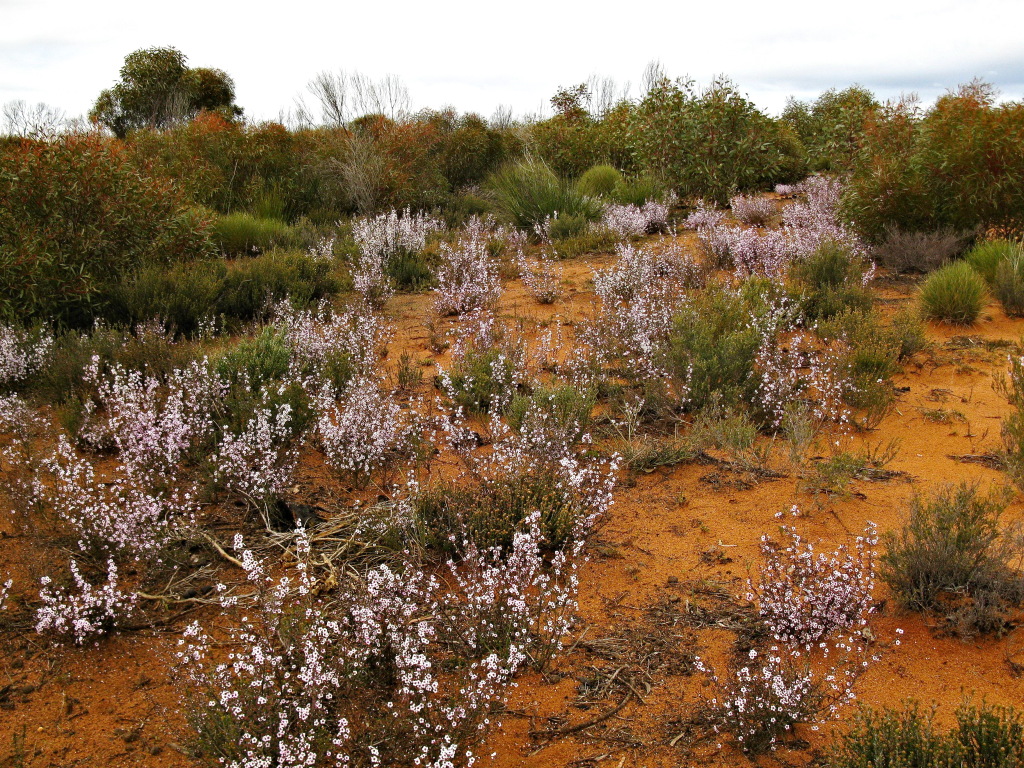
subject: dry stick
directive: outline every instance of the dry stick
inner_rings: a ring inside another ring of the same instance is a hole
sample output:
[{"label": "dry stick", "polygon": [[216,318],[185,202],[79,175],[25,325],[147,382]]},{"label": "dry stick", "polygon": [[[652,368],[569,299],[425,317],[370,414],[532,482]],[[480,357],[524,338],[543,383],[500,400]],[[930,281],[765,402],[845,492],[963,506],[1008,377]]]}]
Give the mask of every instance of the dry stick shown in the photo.
[{"label": "dry stick", "polygon": [[[562,736],[573,734],[590,728],[612,717],[621,711],[635,694],[631,688],[619,704],[611,710],[593,719],[577,725],[554,730],[537,731],[532,733],[536,735],[547,736],[549,740]],[[535,754],[546,746],[546,744],[540,748],[531,754]]]},{"label": "dry stick", "polygon": [[202,536],[209,542],[224,559],[236,566],[244,570],[244,566],[242,562],[227,553],[217,541],[213,537],[202,531]]}]

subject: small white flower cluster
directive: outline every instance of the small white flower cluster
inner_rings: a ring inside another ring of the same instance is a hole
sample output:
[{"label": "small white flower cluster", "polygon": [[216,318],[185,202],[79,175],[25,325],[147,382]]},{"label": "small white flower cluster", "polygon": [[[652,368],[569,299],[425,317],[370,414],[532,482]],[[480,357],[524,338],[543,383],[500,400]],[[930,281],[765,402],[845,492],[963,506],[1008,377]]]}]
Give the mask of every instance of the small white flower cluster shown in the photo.
[{"label": "small white flower cluster", "polygon": [[667,229],[669,213],[676,202],[675,194],[670,194],[660,201],[649,200],[641,206],[629,204],[624,205],[610,204],[605,206],[600,225],[616,234],[619,238],[624,239],[663,232]]},{"label": "small white flower cluster", "polygon": [[53,335],[47,332],[32,333],[4,325],[0,325],[0,387],[14,384],[28,377],[40,369],[48,359],[54,343]]},{"label": "small white flower cluster", "polygon": [[122,623],[132,614],[135,604],[135,594],[120,591],[116,565],[112,559],[107,561],[107,583],[100,587],[93,586],[81,574],[75,561],[71,559],[70,566],[75,588],[64,590],[50,587],[51,579],[43,576],[40,597],[43,604],[36,612],[36,632],[41,633],[51,633],[71,638],[79,645],[96,636],[101,635]]},{"label": "small white flower cluster", "polygon": [[833,553],[816,552],[813,545],[803,540],[792,527],[783,526],[784,541],[780,544],[767,537],[762,538],[761,548],[763,559],[757,584],[748,581],[749,598],[757,602],[760,617],[777,641],[808,649],[838,630],[859,630],[867,624],[875,578],[875,549],[878,540],[874,526],[870,522],[865,534],[856,538],[852,548],[843,544]]},{"label": "small white flower cluster", "polygon": [[528,259],[524,251],[520,250],[517,256],[517,266],[523,284],[536,301],[541,304],[552,304],[561,296],[560,279],[560,271],[555,267],[557,256],[553,249],[545,248],[535,260]]},{"label": "small white flower cluster", "polygon": [[841,342],[825,343],[802,331],[791,331],[784,346],[778,335],[766,336],[755,358],[755,369],[758,375],[757,402],[771,421],[772,426],[777,427],[781,424],[790,405],[801,400],[807,405],[809,414],[820,422],[849,423],[851,412],[844,399],[853,387],[846,362],[845,347]]},{"label": "small white flower cluster", "polygon": [[263,510],[290,485],[298,456],[298,450],[290,444],[292,415],[291,405],[284,403],[275,406],[264,404],[256,409],[252,417],[241,432],[236,435],[227,429],[213,457],[215,482],[227,490],[243,497],[255,508]]}]

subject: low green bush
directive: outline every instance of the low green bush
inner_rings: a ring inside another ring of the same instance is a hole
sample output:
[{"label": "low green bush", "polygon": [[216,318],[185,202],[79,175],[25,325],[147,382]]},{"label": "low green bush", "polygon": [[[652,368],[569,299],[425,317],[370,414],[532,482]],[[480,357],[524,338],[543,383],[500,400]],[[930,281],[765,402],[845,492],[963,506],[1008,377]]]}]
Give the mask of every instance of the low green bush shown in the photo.
[{"label": "low green bush", "polygon": [[996,282],[996,274],[1000,263],[1014,256],[1024,254],[1024,248],[1020,243],[1004,239],[995,239],[980,242],[965,255],[965,261],[973,267],[985,280],[990,286]]},{"label": "low green bush", "polygon": [[623,178],[613,191],[611,197],[612,201],[621,205],[629,205],[642,206],[645,202],[663,199],[668,191],[668,186],[664,181],[653,175],[646,175],[635,177]]},{"label": "low green bush", "polygon": [[590,168],[577,180],[576,187],[582,194],[592,197],[606,198],[612,195],[615,190],[623,181],[623,176],[616,168],[610,165],[598,165]]},{"label": "low green bush", "polygon": [[445,388],[456,404],[471,412],[490,413],[497,404],[507,405],[519,388],[519,375],[514,361],[497,348],[483,351],[470,350],[464,357],[457,361],[447,378]]},{"label": "low green bush", "polygon": [[234,213],[219,217],[214,226],[214,239],[221,252],[230,256],[255,255],[266,252],[275,247],[290,245],[294,239],[293,229],[280,219],[260,217],[247,213]]},{"label": "low green bush", "polygon": [[1007,564],[1010,557],[1016,555],[1014,537],[1003,533],[999,519],[1009,500],[1006,493],[994,492],[982,497],[976,485],[964,484],[940,488],[930,499],[917,495],[912,499],[909,521],[901,530],[887,534],[884,539],[886,551],[881,558],[880,575],[900,603],[911,610],[944,612],[951,628],[964,635],[1001,629],[1005,623],[1007,610],[1024,600],[1024,576]]},{"label": "low green bush", "polygon": [[843,312],[853,310],[865,311],[871,307],[872,300],[870,293],[863,285],[865,266],[862,260],[837,243],[827,242],[806,258],[795,263],[790,273],[790,279],[801,298],[801,306],[804,313],[811,320],[827,319]]},{"label": "low green bush", "polygon": [[909,702],[900,709],[888,708],[877,710],[862,708],[855,714],[852,727],[841,739],[837,750],[832,750],[825,764],[829,768],[1013,768],[1024,765],[1024,720],[1019,712],[1011,707],[998,707],[983,703],[979,706],[965,704],[957,709],[955,727],[943,733],[934,723],[934,710],[923,712],[917,702]]},{"label": "low green bush", "polygon": [[935,271],[925,281],[921,287],[920,296],[922,311],[925,318],[947,322],[958,325],[971,325],[978,319],[985,305],[986,289],[985,280],[966,261],[957,261]]},{"label": "low green bush", "polygon": [[1000,302],[1006,314],[1012,317],[1018,317],[1024,315],[1024,253],[1018,253],[1004,259],[998,264],[992,289],[994,295]]}]

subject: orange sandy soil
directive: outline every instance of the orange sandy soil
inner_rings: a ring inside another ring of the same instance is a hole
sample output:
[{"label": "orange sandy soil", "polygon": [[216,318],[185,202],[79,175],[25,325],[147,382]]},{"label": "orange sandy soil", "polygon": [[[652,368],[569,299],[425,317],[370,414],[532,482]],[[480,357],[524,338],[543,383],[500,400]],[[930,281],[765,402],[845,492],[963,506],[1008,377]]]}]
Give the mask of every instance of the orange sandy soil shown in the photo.
[{"label": "orange sandy soil", "polygon": [[[586,766],[743,766],[751,763],[728,739],[702,733],[690,723],[712,691],[703,675],[688,672],[693,653],[710,660],[721,674],[736,632],[726,627],[692,628],[694,615],[707,615],[745,592],[746,579],[759,565],[759,537],[779,531],[778,511],[807,538],[829,549],[857,534],[872,520],[883,534],[905,523],[910,495],[962,480],[1005,485],[1006,475],[983,464],[955,460],[954,455],[980,455],[1000,448],[1000,421],[1009,408],[992,386],[993,376],[1005,372],[1008,349],[984,342],[1020,340],[1024,321],[1007,319],[995,304],[978,324],[968,329],[929,325],[932,349],[916,356],[895,383],[904,389],[895,408],[873,432],[832,435],[845,451],[899,441],[898,455],[886,468],[901,474],[885,482],[854,480],[842,497],[798,491],[800,469],[789,464],[781,442],[773,465],[782,477],[755,479],[717,465],[687,464],[622,479],[611,512],[595,538],[583,571],[575,646],[543,677],[532,672],[521,677],[499,726],[479,751],[496,754],[495,768]],[[0,748],[4,766],[191,766],[178,691],[169,674],[180,629],[194,616],[217,622],[211,608],[202,608],[161,628],[117,635],[85,649],[54,645],[29,631],[7,628],[0,668]],[[882,656],[856,683],[857,700],[868,705],[897,705],[909,697],[938,705],[939,720],[947,723],[964,698],[1019,706],[1024,700],[1024,679],[1014,673],[1024,661],[1023,631],[966,641],[944,632],[939,619],[898,611],[881,584],[875,590],[881,609],[871,621],[872,650]],[[537,306],[516,281],[508,282],[499,313],[522,319],[525,327],[579,316],[590,307],[589,277],[593,268],[610,264],[610,256],[563,263],[566,296],[551,307]],[[398,329],[387,356],[393,364],[404,350],[425,363],[425,382],[431,381],[427,296],[399,296],[387,307]],[[798,728],[794,743],[754,762],[804,766],[829,749],[830,734],[851,715],[847,708],[836,725]],[[875,287],[884,312],[913,300],[914,283],[881,280]],[[28,543],[7,531],[3,547],[8,553]],[[948,424],[926,419],[921,411],[949,411]],[[1024,516],[1019,498],[1007,509],[1006,522]],[[321,498],[333,492],[311,487],[312,475],[302,481],[306,491]],[[618,711],[589,728],[579,729],[625,702]],[[822,440],[815,452],[827,456],[832,448]],[[797,519],[787,513],[795,503],[803,512]],[[899,627],[905,632],[898,647],[892,643]]]}]

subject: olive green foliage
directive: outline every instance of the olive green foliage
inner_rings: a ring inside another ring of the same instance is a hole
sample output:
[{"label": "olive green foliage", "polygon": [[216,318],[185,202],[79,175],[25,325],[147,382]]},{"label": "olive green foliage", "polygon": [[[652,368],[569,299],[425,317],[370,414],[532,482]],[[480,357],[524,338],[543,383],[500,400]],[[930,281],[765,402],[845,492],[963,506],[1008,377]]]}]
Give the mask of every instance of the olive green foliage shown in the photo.
[{"label": "olive green foliage", "polygon": [[1016,254],[1003,260],[998,264],[992,291],[995,296],[1000,302],[1007,315],[1017,317],[1024,315],[1024,254]]},{"label": "olive green foliage", "polygon": [[996,379],[997,389],[1008,401],[1012,408],[1011,412],[1002,419],[1001,432],[1004,445],[1003,458],[1007,472],[1019,488],[1024,488],[1024,361],[1016,355],[1011,355],[1009,375],[1006,379]]},{"label": "olive green foliage", "polygon": [[525,159],[503,166],[487,180],[487,188],[495,203],[497,210],[509,221],[517,226],[530,229],[556,214],[560,217],[581,217],[589,221],[596,221],[601,216],[601,206],[598,201],[579,192],[574,185],[558,177],[553,170],[539,159]]},{"label": "olive green foliage", "polygon": [[456,403],[471,412],[491,412],[497,403],[507,404],[518,388],[518,375],[514,361],[497,349],[481,351],[471,350],[454,365],[448,379],[447,391]]},{"label": "olive green foliage", "polygon": [[279,219],[253,216],[247,213],[236,213],[220,217],[214,225],[214,239],[221,252],[229,256],[250,255],[262,253],[276,246],[288,245],[294,238],[291,228],[284,222]]},{"label": "olive green foliage", "polygon": [[994,239],[980,242],[973,247],[965,256],[965,261],[973,267],[985,280],[990,286],[995,284],[997,272],[1000,264],[1010,258],[1024,254],[1024,248],[1021,243],[1005,239]]},{"label": "olive green foliage", "polygon": [[646,202],[664,199],[668,188],[666,182],[657,176],[648,174],[634,177],[625,177],[617,184],[612,193],[611,197],[614,202],[621,205],[632,205],[641,206]]},{"label": "olive green foliage", "polygon": [[109,316],[111,320],[131,326],[154,317],[163,318],[177,334],[192,335],[206,322],[217,320],[226,322],[229,328],[236,328],[247,322],[266,318],[275,302],[288,300],[295,306],[306,306],[336,294],[341,287],[329,264],[313,259],[303,253],[274,251],[262,256],[229,263],[219,260],[204,261],[165,269],[154,267],[141,270],[117,287]]},{"label": "olive green foliage", "polygon": [[140,171],[113,142],[96,135],[65,135],[48,142],[22,141],[7,143],[0,151],[0,288],[0,317],[14,318],[39,317],[67,325],[87,326],[108,307],[112,291],[119,281],[141,267],[192,260],[212,251],[205,214],[191,207],[173,184]]},{"label": "olive green foliage", "polygon": [[240,117],[242,110],[234,104],[234,84],[231,78],[221,70],[205,68],[191,69],[186,66],[186,57],[174,48],[155,47],[135,51],[127,56],[120,71],[120,81],[101,93],[90,113],[90,119],[112,131],[119,138],[125,138],[129,131],[140,128],[162,129],[179,122],[190,120],[202,110],[217,111],[229,118]]},{"label": "olive green foliage", "polygon": [[730,81],[720,78],[701,91],[689,80],[662,80],[653,86],[633,112],[630,133],[631,145],[642,168],[653,173],[663,173],[670,184],[683,196],[704,197],[724,205],[735,191],[763,188],[778,182],[794,181],[805,175],[799,142],[789,129],[758,111],[753,104],[741,96]]},{"label": "olive green foliage", "polygon": [[521,153],[521,141],[514,132],[489,126],[483,118],[473,113],[459,114],[450,108],[438,111],[428,111],[418,114],[417,119],[433,129],[431,154],[450,190],[458,190],[480,183],[510,157]]},{"label": "olive green foliage", "polygon": [[957,630],[965,634],[1002,629],[1005,611],[1024,599],[1024,576],[1007,564],[1008,559],[1018,557],[1012,536],[1001,530],[1000,517],[1009,499],[1008,494],[996,492],[983,497],[975,484],[943,487],[930,498],[915,496],[911,502],[910,519],[901,530],[887,534],[884,539],[886,551],[881,560],[880,574],[901,604],[910,609],[922,611],[942,610]]},{"label": "olive green foliage", "polygon": [[603,128],[602,121],[596,119],[587,111],[592,97],[586,83],[572,87],[560,89],[550,100],[556,115],[530,126],[530,136],[533,152],[559,175],[566,178],[579,177],[588,169],[609,159],[612,153],[609,138]]},{"label": "olive green foliage", "polygon": [[871,92],[863,87],[855,85],[843,90],[829,89],[811,103],[788,100],[780,120],[790,127],[800,140],[806,151],[809,170],[816,172],[827,171],[845,171],[851,168],[858,151],[866,120],[880,105]]},{"label": "olive green foliage", "polygon": [[1024,150],[1024,104],[1017,102],[997,103],[993,87],[974,81],[941,98],[925,112],[913,100],[890,103],[868,115],[860,150],[855,159],[844,205],[848,217],[867,236],[878,241],[888,225],[922,232],[946,227],[958,231],[982,231],[994,228],[1020,231],[1024,226]]},{"label": "olive green foliage", "polygon": [[984,279],[965,261],[957,261],[937,270],[930,275],[921,286],[920,297],[922,312],[926,319],[938,320],[960,325],[971,325],[978,319],[985,305],[986,287]]},{"label": "olive green foliage", "polygon": [[541,528],[547,547],[561,549],[570,538],[579,519],[585,512],[585,505],[552,472],[541,470],[530,473],[504,475],[493,478],[480,478],[468,483],[442,483],[427,489],[414,500],[414,511],[423,544],[431,549],[463,551],[464,543],[472,543],[479,547],[510,548],[515,534],[530,514],[539,511]]},{"label": "olive green foliage", "polygon": [[616,188],[622,184],[623,176],[615,167],[608,165],[596,165],[587,170],[577,181],[577,187],[582,194],[592,197],[608,197],[612,195]]},{"label": "olive green foliage", "polygon": [[511,401],[506,411],[505,416],[510,426],[517,431],[521,430],[527,421],[539,414],[560,430],[571,430],[573,434],[572,443],[578,442],[589,426],[592,412],[596,404],[596,391],[592,389],[581,390],[569,384],[552,388],[539,387],[529,394],[518,394]]},{"label": "olive green foliage", "polygon": [[790,272],[790,279],[800,299],[803,312],[811,320],[826,319],[845,311],[855,309],[865,310],[871,306],[871,294],[862,284],[866,268],[863,260],[838,243],[828,241],[822,244],[814,253],[795,263]]},{"label": "olive green foliage", "polygon": [[757,385],[753,370],[753,362],[762,339],[750,321],[752,312],[756,310],[756,303],[741,293],[719,290],[713,290],[693,298],[675,319],[670,338],[669,364],[672,375],[689,386],[689,407],[696,412],[709,407],[740,408],[753,401]]},{"label": "olive green foliage", "polygon": [[964,704],[956,711],[956,725],[947,731],[940,730],[934,722],[934,710],[924,711],[913,701],[899,709],[887,708],[881,710],[861,709],[854,716],[852,728],[842,737],[837,750],[831,750],[825,764],[829,768],[1017,768],[1024,765],[1024,719],[1019,712],[1011,707],[994,706],[983,703],[979,706]]}]

